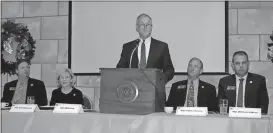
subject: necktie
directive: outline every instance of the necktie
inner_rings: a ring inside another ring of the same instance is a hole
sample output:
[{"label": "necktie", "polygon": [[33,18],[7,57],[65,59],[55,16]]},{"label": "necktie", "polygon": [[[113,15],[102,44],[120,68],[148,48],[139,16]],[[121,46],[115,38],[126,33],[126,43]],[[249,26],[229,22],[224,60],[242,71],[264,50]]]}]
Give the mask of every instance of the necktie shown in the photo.
[{"label": "necktie", "polygon": [[139,66],[141,68],[146,68],[146,52],[145,45],[144,40],[141,46],[141,54],[140,58],[141,56]]},{"label": "necktie", "polygon": [[188,91],[187,100],[187,106],[190,107],[194,107],[195,106],[194,103],[195,105],[194,96],[194,89],[193,82],[192,80]]},{"label": "necktie", "polygon": [[238,107],[242,107],[243,105],[243,83],[244,79],[242,78],[243,79],[238,79],[240,80],[238,93],[237,106]]},{"label": "necktie", "polygon": [[12,100],[12,104],[24,104],[24,103],[23,99],[21,99],[23,95],[23,93],[24,83],[20,82],[18,88],[17,87],[14,93],[14,95]]}]

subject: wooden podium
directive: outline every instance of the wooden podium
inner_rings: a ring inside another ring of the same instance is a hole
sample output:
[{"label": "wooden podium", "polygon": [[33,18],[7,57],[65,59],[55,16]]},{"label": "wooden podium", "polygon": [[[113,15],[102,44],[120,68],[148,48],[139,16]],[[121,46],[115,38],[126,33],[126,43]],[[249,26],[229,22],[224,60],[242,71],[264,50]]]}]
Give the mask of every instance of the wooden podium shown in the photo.
[{"label": "wooden podium", "polygon": [[163,76],[161,71],[157,69],[149,68],[145,69],[131,68],[100,68],[101,77],[100,88],[100,94],[99,107],[101,113],[122,114],[133,114],[142,115],[149,114],[155,112],[163,112],[165,104],[166,97],[165,90],[165,83],[162,77]]}]

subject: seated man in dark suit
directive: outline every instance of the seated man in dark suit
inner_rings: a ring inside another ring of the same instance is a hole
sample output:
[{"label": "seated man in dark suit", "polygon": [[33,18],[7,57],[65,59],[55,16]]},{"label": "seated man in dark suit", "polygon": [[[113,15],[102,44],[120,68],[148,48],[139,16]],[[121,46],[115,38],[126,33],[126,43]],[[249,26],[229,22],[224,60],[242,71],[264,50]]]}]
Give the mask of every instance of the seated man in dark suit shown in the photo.
[{"label": "seated man in dark suit", "polygon": [[218,111],[216,94],[216,90],[215,86],[212,85],[199,79],[199,76],[202,74],[203,70],[203,64],[201,60],[197,58],[192,58],[189,62],[187,70],[188,75],[188,79],[186,80],[180,81],[173,83],[170,92],[168,99],[166,103],[166,106],[172,106],[175,110],[178,106],[193,107],[207,107],[209,112],[210,111],[216,112]]},{"label": "seated man in dark suit", "polygon": [[174,75],[174,69],[169,51],[168,44],[164,42],[155,39],[150,36],[152,31],[152,20],[150,16],[146,14],[141,14],[137,17],[136,24],[136,30],[139,34],[139,38],[133,41],[127,43],[123,45],[123,47],[120,59],[116,67],[119,68],[156,68],[163,71],[164,75],[162,76],[166,83],[172,79]]},{"label": "seated man in dark suit", "polygon": [[232,63],[231,65],[235,73],[235,74],[220,79],[218,87],[218,99],[228,99],[228,106],[235,107],[261,108],[263,114],[267,114],[268,109],[269,99],[267,90],[266,85],[266,81],[265,77],[257,74],[255,74],[248,72],[250,62],[249,62],[247,53],[243,51],[238,51],[233,54]]},{"label": "seated man in dark suit", "polygon": [[28,98],[31,98],[35,101],[33,102],[39,106],[42,106],[47,105],[47,95],[44,83],[42,81],[35,79],[29,77],[30,73],[30,62],[26,60],[21,60],[16,63],[16,72],[18,76],[18,80],[16,80],[9,82],[4,85],[3,96],[0,102],[4,102],[9,103],[9,107],[13,104],[27,104]]}]

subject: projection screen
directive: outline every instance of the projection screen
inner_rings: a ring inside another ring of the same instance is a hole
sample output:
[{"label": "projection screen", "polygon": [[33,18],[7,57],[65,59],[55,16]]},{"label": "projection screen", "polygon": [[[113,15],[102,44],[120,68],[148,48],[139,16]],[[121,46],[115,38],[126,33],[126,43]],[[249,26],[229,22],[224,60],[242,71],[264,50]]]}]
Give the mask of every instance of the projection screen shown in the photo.
[{"label": "projection screen", "polygon": [[69,66],[75,74],[79,75],[84,74],[93,74],[99,73],[99,68],[115,68],[120,56],[123,44],[136,39],[139,35],[136,31],[136,19],[139,14],[145,13],[151,16],[153,24],[152,37],[168,44],[172,60],[176,73],[186,73],[188,62],[192,57],[198,57],[204,62],[204,73],[226,73],[228,66],[228,40],[227,36],[228,32],[227,15],[227,2],[121,2],[91,2],[93,1],[79,2],[74,1],[69,4],[70,9],[69,14]]}]

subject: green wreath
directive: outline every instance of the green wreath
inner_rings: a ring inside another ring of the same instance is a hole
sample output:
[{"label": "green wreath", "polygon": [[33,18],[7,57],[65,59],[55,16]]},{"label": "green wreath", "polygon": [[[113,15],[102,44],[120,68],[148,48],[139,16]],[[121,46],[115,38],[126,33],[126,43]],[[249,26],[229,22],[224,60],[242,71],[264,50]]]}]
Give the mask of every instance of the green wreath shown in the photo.
[{"label": "green wreath", "polygon": [[20,60],[26,60],[31,61],[33,58],[35,54],[35,50],[36,48],[34,44],[37,42],[33,40],[33,39],[27,27],[21,23],[15,23],[15,21],[10,19],[2,23],[1,28],[1,74],[5,74],[6,73],[10,75],[12,75],[16,73],[15,68],[15,63]]}]

